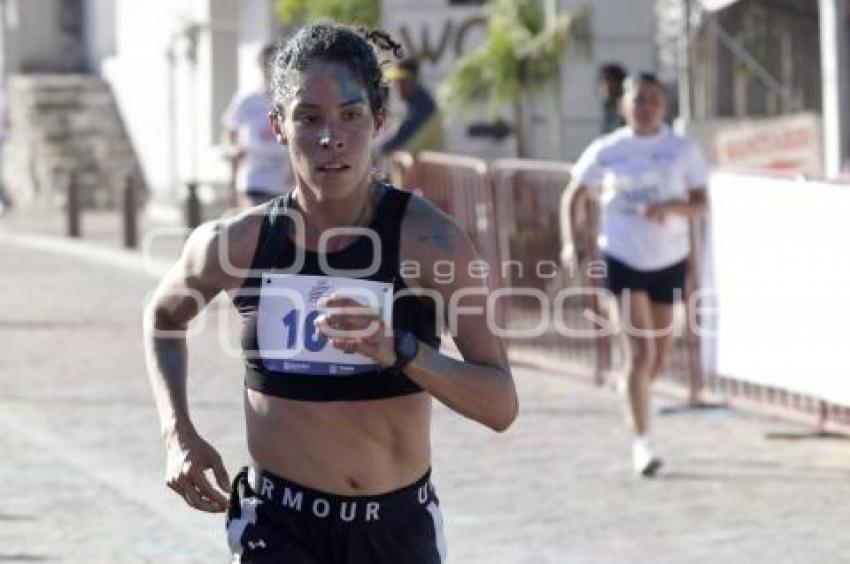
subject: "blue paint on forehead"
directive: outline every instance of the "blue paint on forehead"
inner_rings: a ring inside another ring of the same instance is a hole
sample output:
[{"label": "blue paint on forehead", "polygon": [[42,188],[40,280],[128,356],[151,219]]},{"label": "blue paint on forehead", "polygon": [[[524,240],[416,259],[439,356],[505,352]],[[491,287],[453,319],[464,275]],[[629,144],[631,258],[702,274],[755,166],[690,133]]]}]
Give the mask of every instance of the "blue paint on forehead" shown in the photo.
[{"label": "blue paint on forehead", "polygon": [[362,102],[363,98],[361,90],[348,73],[336,73],[335,77],[341,93],[344,99],[351,101]]}]

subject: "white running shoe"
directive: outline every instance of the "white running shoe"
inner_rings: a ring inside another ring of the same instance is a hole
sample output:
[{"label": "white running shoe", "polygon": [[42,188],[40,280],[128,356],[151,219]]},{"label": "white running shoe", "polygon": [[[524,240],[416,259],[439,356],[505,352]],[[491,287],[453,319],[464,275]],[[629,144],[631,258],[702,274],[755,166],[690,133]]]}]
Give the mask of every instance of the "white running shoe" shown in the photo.
[{"label": "white running shoe", "polygon": [[633,445],[632,453],[633,461],[633,467],[636,474],[642,477],[653,477],[662,465],[662,460],[653,455],[648,445],[648,441],[644,438],[635,438]]}]

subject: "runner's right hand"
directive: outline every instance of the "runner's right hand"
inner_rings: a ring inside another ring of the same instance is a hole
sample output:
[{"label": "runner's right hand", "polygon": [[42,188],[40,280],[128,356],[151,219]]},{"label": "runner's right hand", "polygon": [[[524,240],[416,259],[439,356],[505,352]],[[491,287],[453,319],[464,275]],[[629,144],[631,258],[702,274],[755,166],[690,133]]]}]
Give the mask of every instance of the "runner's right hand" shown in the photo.
[{"label": "runner's right hand", "polygon": [[[166,437],[167,459],[166,480],[167,486],[183,497],[191,507],[202,511],[215,513],[226,511],[228,507],[228,498],[225,494],[230,492],[230,481],[219,453],[207,442],[196,433],[179,433],[175,432]],[[215,478],[218,488],[211,484],[206,475],[206,470],[211,470]]]}]

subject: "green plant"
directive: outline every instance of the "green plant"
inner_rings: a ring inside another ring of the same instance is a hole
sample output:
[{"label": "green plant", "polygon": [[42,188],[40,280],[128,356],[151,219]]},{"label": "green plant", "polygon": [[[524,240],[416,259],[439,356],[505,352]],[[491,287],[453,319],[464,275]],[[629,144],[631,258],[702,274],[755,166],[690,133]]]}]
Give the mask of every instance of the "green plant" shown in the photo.
[{"label": "green plant", "polygon": [[[481,114],[492,119],[507,105],[513,106],[515,113],[515,129],[521,129],[522,113],[521,99],[524,88],[538,88],[559,77],[559,61],[563,53],[574,44],[589,53],[591,38],[588,11],[583,9],[560,14],[549,26],[546,22],[540,0],[492,0],[485,42],[478,48],[459,59],[438,90],[439,100],[450,114]],[[522,141],[521,131],[517,131],[518,141]]]},{"label": "green plant", "polygon": [[525,86],[540,86],[558,77],[560,56],[574,43],[588,51],[590,43],[589,14],[584,10],[560,14],[552,26],[547,27],[539,0],[492,0],[486,40],[483,45],[458,60],[439,90],[440,99],[450,112],[463,112],[483,106],[489,115],[494,115],[506,104],[512,104],[518,101]]},{"label": "green plant", "polygon": [[275,0],[275,10],[280,21],[288,25],[296,25],[304,22],[327,18],[342,23],[362,25],[376,28],[380,24],[381,16],[381,0]]}]

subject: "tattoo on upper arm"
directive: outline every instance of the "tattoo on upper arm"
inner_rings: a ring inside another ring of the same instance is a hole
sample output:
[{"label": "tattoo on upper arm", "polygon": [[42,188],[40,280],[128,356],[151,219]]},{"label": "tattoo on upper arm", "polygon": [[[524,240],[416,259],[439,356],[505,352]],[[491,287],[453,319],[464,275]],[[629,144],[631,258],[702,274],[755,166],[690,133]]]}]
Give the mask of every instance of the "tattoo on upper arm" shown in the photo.
[{"label": "tattoo on upper arm", "polygon": [[427,228],[428,232],[417,237],[417,240],[421,243],[432,241],[441,251],[450,252],[454,250],[455,246],[455,240],[450,230],[450,225],[448,221],[439,217],[435,217],[429,224]]}]

